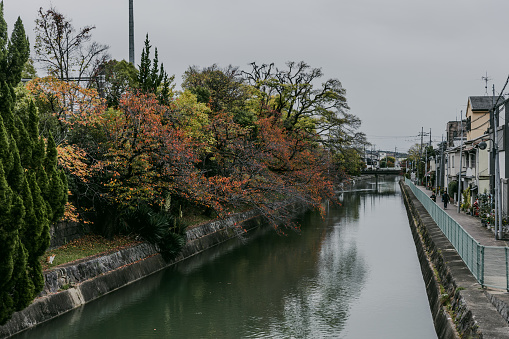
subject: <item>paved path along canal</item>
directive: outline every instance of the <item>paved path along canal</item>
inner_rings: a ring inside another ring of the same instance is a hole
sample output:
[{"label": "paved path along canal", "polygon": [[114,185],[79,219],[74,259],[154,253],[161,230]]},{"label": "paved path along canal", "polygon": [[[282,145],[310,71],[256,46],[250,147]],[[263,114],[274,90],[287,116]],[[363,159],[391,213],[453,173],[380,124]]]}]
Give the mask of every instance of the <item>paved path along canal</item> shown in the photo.
[{"label": "paved path along canal", "polygon": [[[496,240],[493,231],[486,228],[482,226],[479,218],[469,215],[463,212],[457,212],[457,205],[449,204],[447,209],[443,209],[443,203],[438,201],[442,198],[438,197],[437,200],[437,205],[456,221],[475,239],[482,245],[487,246],[499,246],[503,247],[508,245],[509,242],[505,240]],[[424,186],[415,186],[427,195],[431,197],[431,190],[426,189]]]},{"label": "paved path along canal", "polygon": [[394,179],[379,183],[379,194],[368,190],[344,193],[340,197],[343,206],[329,208],[325,219],[316,213],[308,213],[299,220],[303,231],[299,234],[290,231],[282,237],[269,229],[259,229],[241,240],[230,241],[88,304],[17,336],[21,338],[284,338],[362,338],[423,339],[436,338],[420,268],[398,182]]}]

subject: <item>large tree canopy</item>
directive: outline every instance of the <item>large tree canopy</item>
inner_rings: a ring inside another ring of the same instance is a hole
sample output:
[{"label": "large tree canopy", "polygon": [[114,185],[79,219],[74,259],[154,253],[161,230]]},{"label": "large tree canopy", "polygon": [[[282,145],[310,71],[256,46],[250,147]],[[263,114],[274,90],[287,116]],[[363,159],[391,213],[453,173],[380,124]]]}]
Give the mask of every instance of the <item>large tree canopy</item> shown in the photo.
[{"label": "large tree canopy", "polygon": [[360,165],[352,166],[346,163],[351,159],[353,163],[360,163],[360,153],[363,147],[368,144],[364,133],[358,131],[361,124],[360,119],[349,112],[349,107],[346,100],[346,92],[341,83],[338,79],[329,79],[319,85],[318,81],[324,76],[321,68],[313,68],[304,62],[288,62],[286,70],[278,68],[273,64],[266,64],[258,65],[252,62],[250,71],[243,73],[245,80],[258,91],[254,94],[259,104],[257,108],[261,111],[268,109],[281,115],[285,128],[289,131],[302,131],[301,137],[321,144],[332,153],[333,157],[337,162],[335,170],[340,171],[346,170],[351,173],[359,172]]}]

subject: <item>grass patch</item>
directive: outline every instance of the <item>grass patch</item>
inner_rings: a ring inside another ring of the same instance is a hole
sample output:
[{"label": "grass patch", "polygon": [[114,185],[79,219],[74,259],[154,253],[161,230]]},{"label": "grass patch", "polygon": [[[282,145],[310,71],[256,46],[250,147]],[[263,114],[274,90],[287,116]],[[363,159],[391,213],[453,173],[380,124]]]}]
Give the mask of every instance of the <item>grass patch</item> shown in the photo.
[{"label": "grass patch", "polygon": [[181,218],[185,223],[191,227],[209,222],[215,218],[204,215],[185,215]]},{"label": "grass patch", "polygon": [[[107,239],[97,235],[86,235],[67,244],[56,249],[48,250],[40,260],[43,270],[51,269],[56,266],[71,262],[88,257],[120,249],[135,244],[142,242],[137,240],[132,237],[122,236],[116,236],[112,239]],[[205,215],[199,210],[193,210],[193,213],[186,213],[183,217],[184,222],[191,228],[214,220],[217,218]],[[249,208],[239,208],[231,213],[241,212],[249,210]],[[54,255],[56,256],[51,264],[47,262],[47,257]]]},{"label": "grass patch", "polygon": [[[41,260],[43,270],[49,269],[53,267],[87,257],[120,249],[140,242],[131,237],[123,236],[116,236],[112,239],[107,239],[97,235],[87,235],[55,249],[47,251],[45,255]],[[51,265],[47,261],[47,257],[51,255],[56,255]]]},{"label": "grass patch", "polygon": [[60,291],[67,290],[72,287],[70,284],[65,284],[58,290]]}]

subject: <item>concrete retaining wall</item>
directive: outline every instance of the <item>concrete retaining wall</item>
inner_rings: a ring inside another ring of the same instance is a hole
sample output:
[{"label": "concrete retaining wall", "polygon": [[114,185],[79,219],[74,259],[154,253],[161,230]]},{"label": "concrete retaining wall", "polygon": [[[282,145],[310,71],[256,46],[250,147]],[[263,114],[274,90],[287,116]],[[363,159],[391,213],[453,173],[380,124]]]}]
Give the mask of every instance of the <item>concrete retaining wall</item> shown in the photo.
[{"label": "concrete retaining wall", "polygon": [[412,232],[418,255],[437,334],[439,338],[509,338],[508,325],[487,298],[482,288],[477,282],[452,245],[408,187],[400,182],[401,189],[406,207]]},{"label": "concrete retaining wall", "polygon": [[187,243],[180,255],[174,260],[170,262],[165,261],[154,246],[146,243],[136,245],[111,254],[61,266],[50,271],[44,272],[46,284],[39,297],[28,307],[22,311],[14,313],[8,323],[0,327],[0,338],[5,338],[49,320],[115,290],[154,273],[171,265],[235,237],[240,233],[254,229],[264,223],[264,219],[253,212],[237,214],[226,220],[219,220],[191,229],[187,231]]}]

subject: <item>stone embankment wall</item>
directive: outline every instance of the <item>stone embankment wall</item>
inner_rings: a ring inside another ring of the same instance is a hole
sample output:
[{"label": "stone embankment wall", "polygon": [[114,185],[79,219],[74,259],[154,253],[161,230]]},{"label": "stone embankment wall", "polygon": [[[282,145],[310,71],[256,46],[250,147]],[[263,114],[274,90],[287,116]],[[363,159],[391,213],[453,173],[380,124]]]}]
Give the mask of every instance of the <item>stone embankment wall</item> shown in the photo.
[{"label": "stone embankment wall", "polygon": [[51,239],[49,248],[55,248],[66,244],[71,241],[79,238],[88,233],[90,230],[89,226],[81,224],[74,222],[60,222],[50,226],[50,233]]},{"label": "stone embankment wall", "polygon": [[111,292],[187,258],[264,224],[265,220],[254,212],[247,212],[234,215],[226,220],[220,220],[187,230],[187,243],[180,255],[170,263],[165,261],[154,246],[146,243],[139,244],[107,255],[89,258],[81,261],[60,266],[45,272],[45,286],[39,297],[25,310],[15,313],[9,322],[0,328],[0,338],[5,338],[51,319]]},{"label": "stone embankment wall", "polygon": [[482,288],[478,283],[452,245],[408,187],[400,182],[402,194],[406,206],[410,224],[420,263],[436,331],[439,338],[509,338],[507,323],[488,300]]}]

